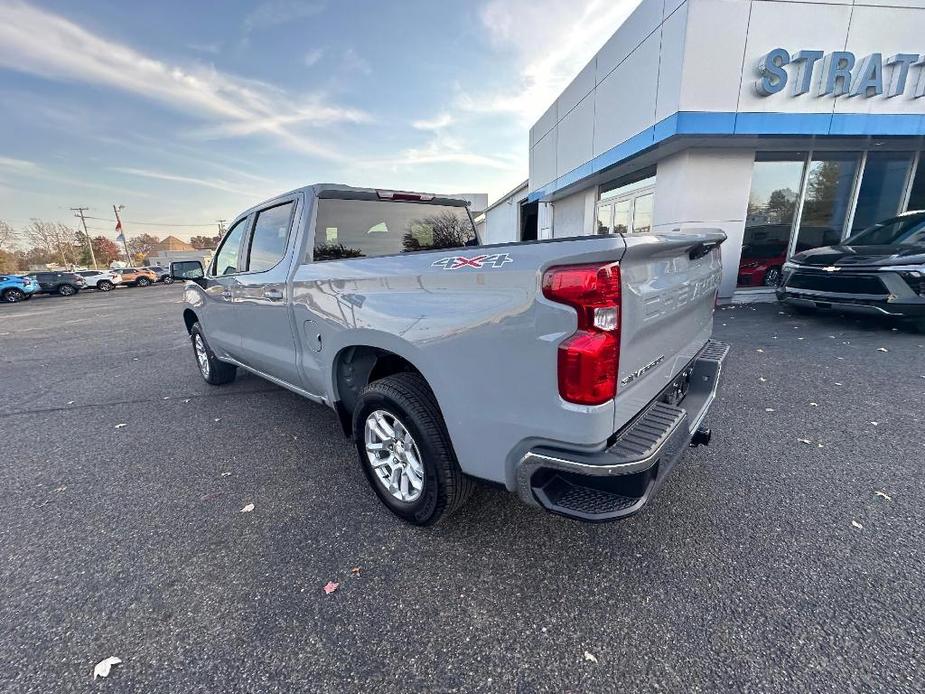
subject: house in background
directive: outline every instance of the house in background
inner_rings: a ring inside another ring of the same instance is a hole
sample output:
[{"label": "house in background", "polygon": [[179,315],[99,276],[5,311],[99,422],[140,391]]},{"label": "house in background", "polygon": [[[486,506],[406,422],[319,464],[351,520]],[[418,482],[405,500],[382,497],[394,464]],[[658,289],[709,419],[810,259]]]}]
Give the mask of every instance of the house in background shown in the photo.
[{"label": "house in background", "polygon": [[196,249],[190,244],[172,235],[167,237],[159,243],[152,246],[145,261],[148,266],[155,266],[168,267],[171,262],[195,260],[202,262],[203,266],[207,266],[213,255],[215,249]]}]

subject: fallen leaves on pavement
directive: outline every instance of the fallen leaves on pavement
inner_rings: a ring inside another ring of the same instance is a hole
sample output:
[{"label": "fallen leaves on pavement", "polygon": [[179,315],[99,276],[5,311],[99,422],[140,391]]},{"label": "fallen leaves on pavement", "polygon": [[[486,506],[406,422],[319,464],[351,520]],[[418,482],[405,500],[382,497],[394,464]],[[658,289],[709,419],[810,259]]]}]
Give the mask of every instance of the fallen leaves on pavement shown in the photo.
[{"label": "fallen leaves on pavement", "polygon": [[331,594],[337,590],[340,584],[336,582],[330,581],[322,588],[326,594]]},{"label": "fallen leaves on pavement", "polygon": [[598,661],[597,657],[588,651],[584,651],[584,660],[587,661],[592,662],[596,664]]},{"label": "fallen leaves on pavement", "polygon": [[852,519],[851,523],[854,528],[859,529],[863,529],[863,525],[857,521]]}]

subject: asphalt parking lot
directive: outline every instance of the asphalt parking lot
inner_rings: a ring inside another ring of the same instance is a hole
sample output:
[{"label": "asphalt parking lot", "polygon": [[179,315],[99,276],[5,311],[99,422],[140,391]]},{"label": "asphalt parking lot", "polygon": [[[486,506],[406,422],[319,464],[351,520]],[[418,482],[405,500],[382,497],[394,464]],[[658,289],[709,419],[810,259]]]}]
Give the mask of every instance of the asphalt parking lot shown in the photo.
[{"label": "asphalt parking lot", "polygon": [[[708,419],[715,435],[711,447],[692,449],[649,508],[619,524],[586,525],[543,514],[498,489],[482,488],[461,512],[436,529],[416,530],[388,514],[372,494],[332,412],[246,374],[224,388],[209,388],[199,377],[179,314],[180,287],[155,287],[0,305],[0,556],[0,689],[10,692],[107,691],[678,691],[923,691],[925,679],[925,527],[924,425],[925,336],[835,316],[807,319],[765,304],[718,311],[715,335],[732,344],[721,395]],[[111,655],[123,660],[106,680],[92,681],[93,665]],[[330,596],[322,588],[329,580],[341,584]]]}]

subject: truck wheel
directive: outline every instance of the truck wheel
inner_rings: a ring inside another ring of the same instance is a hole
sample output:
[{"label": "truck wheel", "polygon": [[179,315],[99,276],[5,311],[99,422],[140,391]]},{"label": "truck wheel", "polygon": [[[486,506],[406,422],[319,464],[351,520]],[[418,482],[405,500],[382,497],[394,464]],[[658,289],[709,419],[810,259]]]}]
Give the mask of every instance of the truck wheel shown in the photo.
[{"label": "truck wheel", "polygon": [[448,516],[463,505],[474,487],[474,481],[463,474],[456,459],[443,418],[433,394],[426,382],[419,374],[399,373],[374,382],[366,386],[360,395],[354,411],[353,424],[354,439],[364,472],[370,484],[383,503],[396,515],[407,522],[421,526],[431,525]]},{"label": "truck wheel", "polygon": [[200,372],[205,381],[211,385],[222,385],[231,382],[235,377],[237,367],[218,360],[214,353],[208,345],[202,332],[200,324],[196,322],[191,329],[191,339]]}]

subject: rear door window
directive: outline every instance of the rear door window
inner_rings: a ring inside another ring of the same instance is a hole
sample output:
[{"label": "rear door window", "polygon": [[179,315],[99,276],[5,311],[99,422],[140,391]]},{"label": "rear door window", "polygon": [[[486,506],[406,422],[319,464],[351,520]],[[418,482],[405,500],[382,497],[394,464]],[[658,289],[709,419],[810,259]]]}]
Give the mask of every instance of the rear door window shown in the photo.
[{"label": "rear door window", "polygon": [[288,240],[294,206],[294,200],[286,203],[262,210],[257,214],[251,239],[245,270],[251,272],[259,272],[271,269],[278,264],[285,254]]},{"label": "rear door window", "polygon": [[216,255],[213,267],[213,276],[220,276],[238,273],[238,258],[240,247],[246,226],[247,218],[241,220],[232,227],[226,235],[220,248]]}]

